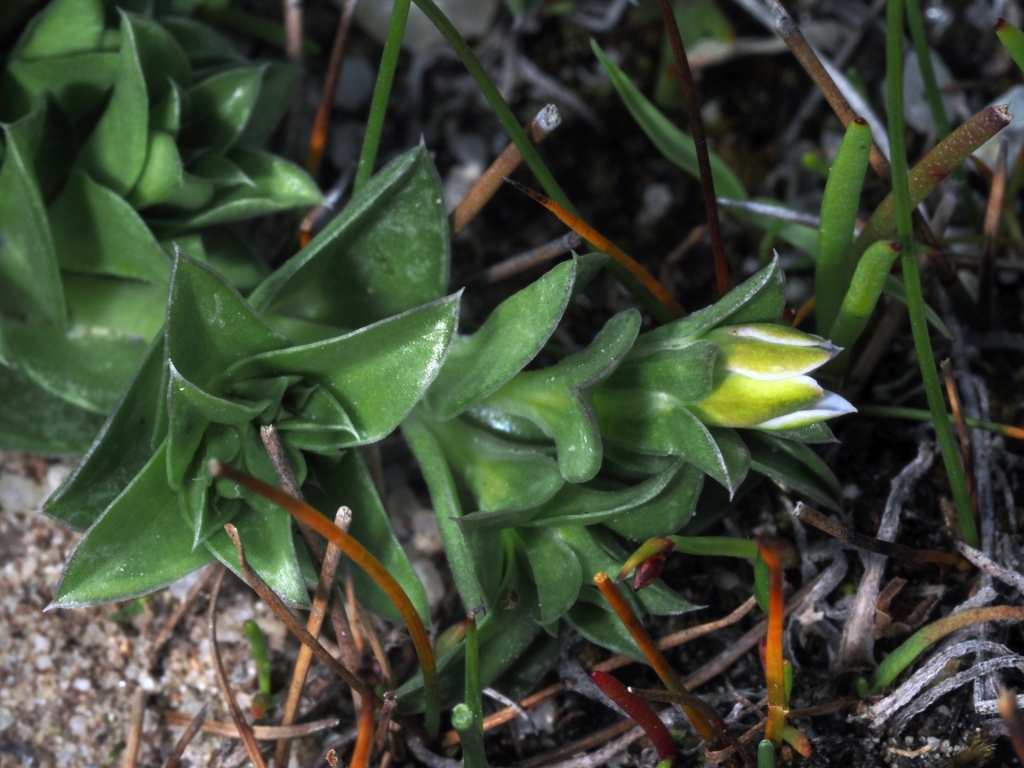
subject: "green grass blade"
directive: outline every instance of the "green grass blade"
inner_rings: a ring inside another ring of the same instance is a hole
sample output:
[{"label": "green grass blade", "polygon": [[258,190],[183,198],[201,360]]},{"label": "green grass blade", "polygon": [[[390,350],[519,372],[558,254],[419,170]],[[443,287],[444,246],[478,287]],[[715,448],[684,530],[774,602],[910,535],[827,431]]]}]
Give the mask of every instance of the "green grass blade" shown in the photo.
[{"label": "green grass blade", "polygon": [[903,101],[903,0],[889,0],[887,11],[887,104],[889,115],[889,133],[891,153],[893,191],[891,195],[899,239],[903,246],[902,265],[912,332],[928,400],[952,492],[962,539],[971,547],[979,546],[977,528],[966,484],[965,474],[949,422],[945,417],[945,405],[929,336],[911,221],[911,200],[906,155]]},{"label": "green grass blade", "polygon": [[858,264],[849,288],[843,300],[837,316],[828,335],[832,342],[845,350],[831,363],[848,358],[849,350],[862,333],[883,291],[885,281],[893,264],[900,254],[901,248],[898,243],[881,241],[872,245],[865,253]]},{"label": "green grass blade", "polygon": [[851,253],[854,229],[861,191],[869,161],[872,138],[871,128],[864,119],[857,117],[850,123],[830,169],[822,203],[815,271],[816,321],[819,334],[828,335],[838,314],[854,274],[855,263]]}]

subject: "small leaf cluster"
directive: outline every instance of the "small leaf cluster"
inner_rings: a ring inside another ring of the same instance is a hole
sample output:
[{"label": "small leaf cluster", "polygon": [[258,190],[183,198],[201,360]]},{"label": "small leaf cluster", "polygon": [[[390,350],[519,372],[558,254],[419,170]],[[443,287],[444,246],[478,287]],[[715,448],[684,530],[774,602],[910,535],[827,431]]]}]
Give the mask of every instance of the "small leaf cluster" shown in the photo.
[{"label": "small leaf cluster", "polygon": [[[237,570],[236,554],[222,527],[230,521],[239,532],[251,565],[285,600],[306,604],[306,554],[286,513],[227,480],[211,478],[207,466],[214,458],[275,484],[275,473],[259,435],[261,426],[275,425],[307,500],[326,513],[344,504],[354,511],[350,532],[390,570],[428,621],[424,590],[396,539],[358,449],[400,428],[425,478],[452,573],[465,606],[487,606],[479,629],[480,678],[485,686],[506,673],[522,677],[550,659],[567,628],[635,657],[639,651],[588,581],[595,572],[620,570],[632,542],[676,532],[691,520],[709,474],[726,493],[704,495],[714,515],[722,513],[751,470],[778,479],[824,505],[835,506],[839,488],[830,471],[803,442],[832,439],[822,420],[843,412],[806,374],[835,354],[828,342],[777,324],[784,301],[783,272],[774,262],[710,308],[643,334],[635,309],[612,316],[588,346],[553,363],[548,343],[573,299],[604,263],[603,255],[574,256],[501,303],[472,334],[457,333],[460,294],[446,296],[451,249],[437,171],[422,145],[396,158],[361,189],[321,234],[244,298],[224,277],[180,251],[174,259],[162,335],[150,346],[122,400],[85,458],[45,507],[48,514],[87,532],[67,563],[55,604],[82,605],[151,591],[215,558]],[[665,614],[690,610],[689,603],[659,583],[629,598],[640,611]],[[443,698],[460,695],[463,645],[439,658]],[[393,614],[388,600],[368,581],[357,578],[359,598],[377,612]],[[414,679],[404,691],[403,705],[414,707],[422,690]]]},{"label": "small leaf cluster", "polygon": [[0,441],[9,446],[47,452],[83,451],[113,408],[150,342],[162,327],[175,245],[218,271],[236,288],[248,293],[265,277],[265,267],[228,224],[267,213],[315,204],[322,198],[306,172],[279,157],[260,150],[286,110],[296,73],[284,64],[249,62],[209,26],[185,17],[126,11],[100,0],[53,0],[31,20],[11,51],[0,84],[0,119],[5,122],[0,164],[0,398],[13,405],[0,416]]}]

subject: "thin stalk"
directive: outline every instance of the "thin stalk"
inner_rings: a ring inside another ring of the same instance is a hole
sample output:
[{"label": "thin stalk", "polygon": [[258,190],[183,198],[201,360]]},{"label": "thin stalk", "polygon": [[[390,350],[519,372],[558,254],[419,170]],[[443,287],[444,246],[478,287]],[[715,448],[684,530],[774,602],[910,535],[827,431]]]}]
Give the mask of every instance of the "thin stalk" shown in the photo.
[{"label": "thin stalk", "polygon": [[270,693],[271,687],[271,669],[266,638],[256,621],[250,619],[243,623],[243,631],[249,643],[257,671],[258,687],[262,693]]},{"label": "thin stalk", "polygon": [[1010,620],[1017,621],[1024,620],[1024,607],[1014,606],[991,606],[962,611],[945,617],[918,631],[887,657],[875,670],[871,687],[872,693],[878,694],[883,690],[905,669],[930,646],[950,633],[967,626],[990,621]]},{"label": "thin stalk", "polygon": [[209,712],[211,703],[207,702],[189,724],[176,743],[174,748],[166,763],[164,764],[164,768],[177,768],[186,749],[196,735],[200,732]]},{"label": "thin stalk", "polygon": [[309,142],[306,163],[306,169],[315,180],[318,173],[326,146],[331,113],[344,61],[345,52],[357,0],[345,0],[338,23],[328,65],[328,69]]},{"label": "thin stalk", "polygon": [[[594,581],[599,590],[630,634],[667,689],[674,692],[689,693],[675,671],[669,664],[615,585],[605,573],[600,572],[594,576]],[[683,710],[696,730],[708,744],[714,744],[720,735],[710,721],[700,712],[689,706],[682,706]]]},{"label": "thin stalk", "polygon": [[458,733],[463,752],[462,768],[487,768],[487,763],[482,732],[475,719],[473,712],[464,704],[459,704],[454,707],[452,715],[452,725]]},{"label": "thin stalk", "polygon": [[674,551],[701,556],[721,556],[736,557],[753,560],[757,557],[758,547],[756,542],[740,538],[707,536],[695,537],[673,536],[656,537],[647,540],[628,558],[615,578],[616,583],[620,583],[636,568],[647,559],[658,556],[666,556]]},{"label": "thin stalk", "polygon": [[357,191],[372,177],[374,165],[379,147],[388,103],[394,79],[410,6],[412,0],[395,0],[369,114],[366,125],[366,129],[352,190]]},{"label": "thin stalk", "polygon": [[630,692],[626,686],[610,674],[599,671],[591,672],[591,678],[598,688],[628,716],[641,727],[654,745],[660,760],[673,759],[676,755],[676,747],[669,730],[647,702],[634,693]]},{"label": "thin stalk", "polygon": [[729,291],[729,271],[722,236],[705,132],[692,74],[675,15],[669,0],[659,0],[659,6],[666,28],[676,64],[676,68],[687,105],[691,130],[696,152],[714,259],[718,291],[721,297]]},{"label": "thin stalk", "polygon": [[482,687],[480,673],[478,632],[475,618],[477,611],[483,610],[483,605],[470,612],[466,622],[465,649],[465,703],[472,713],[475,722],[482,732],[483,728],[482,695]]},{"label": "thin stalk", "polygon": [[374,707],[370,698],[364,696],[361,708],[356,741],[352,757],[349,764],[349,768],[368,768],[372,750],[374,730]]},{"label": "thin stalk", "polygon": [[998,246],[999,227],[1003,211],[1003,204],[1007,183],[1007,142],[1005,136],[1001,141],[990,188],[990,193],[984,221],[983,238],[983,258],[981,266],[978,302],[983,324],[990,325],[992,317],[995,263]]},{"label": "thin stalk", "polygon": [[930,340],[916,255],[911,216],[911,204],[906,161],[905,130],[903,110],[903,0],[888,0],[887,71],[889,132],[892,162],[893,204],[898,234],[903,247],[901,258],[912,332],[928,400],[952,492],[963,539],[969,546],[978,547],[979,538],[962,467],[949,422],[945,418],[946,411]]},{"label": "thin stalk", "polygon": [[[860,406],[857,411],[863,416],[872,416],[882,418],[903,418],[918,421],[933,421],[932,413],[922,409],[882,406]],[[1024,428],[1016,427],[983,420],[966,417],[966,424],[973,429],[979,429],[1019,440],[1024,440]],[[954,418],[953,414],[946,414],[952,424]]]},{"label": "thin stalk", "polygon": [[422,669],[424,682],[426,728],[431,737],[436,735],[439,723],[439,697],[436,665],[429,639],[419,616],[407,595],[395,579],[365,547],[331,522],[313,507],[254,477],[213,459],[210,463],[210,471],[213,476],[226,478],[243,486],[283,508],[332,543],[370,576],[392,601],[408,628]]},{"label": "thin stalk", "polygon": [[974,478],[973,457],[970,437],[957,385],[953,374],[952,363],[947,357],[940,365],[947,396],[949,400],[950,408],[959,441],[961,460],[965,473],[965,477],[973,511],[977,516],[978,502]]},{"label": "thin stalk", "polygon": [[616,262],[628,271],[661,306],[660,319],[665,321],[680,317],[686,314],[683,308],[650,273],[620,248],[571,212],[552,199],[516,181],[506,178],[505,181],[550,211],[560,220],[583,238],[607,254]]},{"label": "thin stalk", "polygon": [[768,688],[768,713],[764,737],[777,746],[781,745],[788,706],[786,693],[783,651],[783,641],[785,602],[783,592],[783,577],[780,557],[774,548],[759,541],[760,556],[769,568],[769,602],[767,636],[765,652],[765,671]]},{"label": "thin stalk", "polygon": [[[556,202],[574,215],[579,214],[542,159],[497,87],[492,81],[467,42],[432,0],[413,0],[443,36],[458,56],[498,118],[509,137],[522,155],[524,161],[547,194]],[[616,261],[608,263],[609,270],[623,285],[632,294],[663,322],[667,320],[657,303],[652,303],[648,294],[634,277]]]},{"label": "thin stalk", "polygon": [[[295,739],[337,727],[340,722],[338,718],[327,718],[319,720],[287,726],[272,726],[256,725],[252,726],[253,735],[257,741],[276,741],[283,738]],[[224,737],[239,739],[239,733],[234,724],[206,719],[200,727],[201,732]],[[188,714],[171,710],[162,710],[159,715],[167,724],[172,726],[189,724],[193,718]]]}]

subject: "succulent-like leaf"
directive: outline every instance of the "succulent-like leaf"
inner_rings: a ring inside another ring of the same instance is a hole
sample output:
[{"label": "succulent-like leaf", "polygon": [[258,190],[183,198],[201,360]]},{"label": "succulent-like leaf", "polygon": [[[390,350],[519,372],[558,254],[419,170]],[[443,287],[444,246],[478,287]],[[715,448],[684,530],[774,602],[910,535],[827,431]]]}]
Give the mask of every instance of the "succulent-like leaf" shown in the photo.
[{"label": "succulent-like leaf", "polygon": [[[348,450],[338,460],[329,457],[311,456],[310,463],[323,494],[317,501],[320,510],[336,511],[342,504],[351,508],[353,515],[349,533],[372,553],[398,582],[409,597],[423,621],[430,623],[430,612],[424,587],[396,536],[367,469],[357,450]],[[400,617],[392,602],[376,584],[360,569],[353,569],[352,576],[361,603],[375,612],[397,621]]]},{"label": "succulent-like leaf", "polygon": [[577,259],[555,266],[543,276],[501,303],[474,334],[456,336],[447,362],[425,398],[425,404],[435,417],[443,420],[454,417],[507,382],[537,355],[557,326],[567,306],[576,279]]},{"label": "succulent-like leaf", "polygon": [[98,48],[104,31],[104,9],[101,0],[55,0],[29,24],[18,43],[14,52],[19,58],[30,60],[92,51]]},{"label": "succulent-like leaf", "polygon": [[249,298],[258,311],[269,317],[284,316],[343,329],[358,328],[439,298],[446,291],[450,258],[448,224],[444,212],[439,178],[425,147],[420,145],[397,157],[355,193],[348,205],[310,244],[263,283]]},{"label": "succulent-like leaf", "polygon": [[300,375],[325,387],[345,410],[355,431],[356,439],[341,438],[338,447],[375,441],[392,431],[409,412],[435,377],[445,358],[457,318],[459,294],[457,294],[348,334],[321,342],[260,354],[240,362],[225,372],[225,381],[232,382],[291,375]]},{"label": "succulent-like leaf", "polygon": [[277,62],[268,62],[264,67],[260,90],[256,104],[245,127],[237,140],[237,145],[243,147],[259,148],[268,140],[289,108],[298,80],[298,73],[295,67]]},{"label": "succulent-like leaf", "polygon": [[817,504],[839,511],[842,507],[842,497],[839,482],[827,464],[810,449],[796,441],[780,438],[765,432],[750,431],[743,433],[743,439],[750,452],[752,469],[803,494]]},{"label": "succulent-like leaf", "polygon": [[72,67],[64,57],[29,61],[15,60],[10,61],[0,89],[0,119],[13,121],[27,114],[40,97],[51,94],[77,129],[88,120],[115,80],[118,69],[119,56],[118,52],[96,52],[74,55]]},{"label": "succulent-like leaf", "polygon": [[0,308],[15,315],[47,321],[63,329],[66,321],[64,299],[53,241],[46,217],[44,204],[34,171],[36,144],[42,134],[46,115],[46,103],[40,103],[30,114],[15,123],[3,127],[6,151],[0,171]]},{"label": "succulent-like leaf", "polygon": [[165,447],[160,447],[150,460],[84,535],[68,559],[52,607],[78,607],[124,599],[149,592],[166,585],[209,562],[210,554],[204,549],[192,550],[193,531],[179,512],[177,498],[166,482]]},{"label": "succulent-like leaf", "polygon": [[170,280],[171,262],[141,218],[121,196],[93,180],[83,170],[74,170],[60,195],[50,207],[48,214],[58,260],[62,268],[77,273],[101,274],[146,281],[166,287]]},{"label": "succulent-like leaf", "polygon": [[625,537],[635,541],[644,541],[654,536],[669,534],[679,531],[692,517],[703,486],[704,473],[693,464],[684,463],[657,495],[604,521],[606,527]]},{"label": "succulent-like leaf", "polygon": [[565,615],[566,622],[584,637],[593,643],[639,662],[645,661],[643,654],[622,623],[613,611],[608,608],[607,604],[594,586],[584,585],[581,589],[576,603]]},{"label": "succulent-like leaf", "polygon": [[136,184],[145,163],[148,146],[148,121],[149,105],[144,74],[137,45],[136,30],[130,14],[123,14],[121,24],[121,45],[113,92],[105,111],[80,151],[78,162],[92,177],[122,196]]},{"label": "succulent-like leaf", "polygon": [[257,102],[263,75],[263,67],[249,65],[223,70],[206,78],[188,89],[190,104],[187,123],[183,126],[181,137],[184,147],[208,147],[216,152],[224,152],[233,146],[249,121]]},{"label": "succulent-like leaf", "polygon": [[582,567],[573,550],[549,528],[524,528],[516,532],[522,543],[526,558],[537,589],[540,611],[540,623],[546,625],[556,621],[566,613],[576,601],[582,582]]}]

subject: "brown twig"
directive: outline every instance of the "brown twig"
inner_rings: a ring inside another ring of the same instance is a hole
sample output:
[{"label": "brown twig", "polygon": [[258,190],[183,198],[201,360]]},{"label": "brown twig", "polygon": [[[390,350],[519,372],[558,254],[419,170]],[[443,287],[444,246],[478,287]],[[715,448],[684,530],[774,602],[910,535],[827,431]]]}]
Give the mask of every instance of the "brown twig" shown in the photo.
[{"label": "brown twig", "polygon": [[153,671],[159,660],[160,654],[164,646],[171,637],[177,625],[190,609],[216,572],[216,564],[211,564],[204,569],[183,598],[174,609],[156,635],[151,646],[148,664],[148,669]]},{"label": "brown twig", "polygon": [[[538,756],[519,764],[518,768],[542,768],[583,752],[594,747],[606,744],[610,740],[629,731],[633,741],[642,737],[644,733],[631,719],[623,719],[601,730],[571,742],[543,755]],[[604,764],[608,758],[606,757],[596,765]]]},{"label": "brown twig", "polygon": [[352,597],[359,623],[367,639],[375,659],[380,667],[385,686],[390,689],[394,687],[393,674],[390,662],[382,642],[370,615],[355,597],[353,592]]},{"label": "brown twig", "polygon": [[[453,237],[462,232],[501,186],[503,177],[510,176],[520,164],[523,158],[517,147],[511,141],[477,181],[448,217]],[[535,144],[541,144],[561,123],[561,116],[555,104],[549,104],[541,109],[526,128],[527,133]]]},{"label": "brown twig", "polygon": [[216,635],[216,602],[226,569],[221,565],[211,590],[208,609],[208,623],[212,657],[218,685],[226,701],[233,722],[238,732],[238,737],[242,742],[254,768],[267,768],[255,739],[253,732],[235,698],[224,671]]},{"label": "brown twig", "polygon": [[979,288],[979,309],[984,323],[990,323],[992,318],[991,309],[993,296],[994,264],[997,250],[999,226],[1007,183],[1007,141],[1004,137],[1000,143],[999,153],[991,183],[989,197],[984,220],[983,237],[984,246]]},{"label": "brown twig", "polygon": [[135,690],[132,701],[132,706],[125,748],[122,757],[122,768],[135,768],[140,746],[147,694],[142,688]]},{"label": "brown twig", "polygon": [[283,11],[286,40],[286,55],[289,61],[296,66],[302,68],[302,49],[303,15],[302,0],[283,0]]},{"label": "brown twig", "polygon": [[[856,116],[849,104],[826,70],[795,22],[778,0],[764,0],[774,14],[776,31],[789,48],[805,71],[821,92],[845,128]],[[890,182],[891,174],[889,164],[873,140],[870,155],[870,161],[878,176],[886,183]]]},{"label": "brown twig", "polygon": [[[313,637],[318,638],[324,618],[328,611],[333,589],[335,575],[342,552],[334,545],[328,544],[306,627],[307,632]],[[290,725],[295,718],[312,657],[312,651],[308,646],[302,645],[295,663],[285,704],[282,720],[283,725]],[[291,745],[290,739],[283,739],[278,743],[275,753],[275,766],[284,766],[288,764]],[[346,507],[341,507],[338,511],[334,523],[346,531],[351,523],[351,511]]]},{"label": "brown twig", "polygon": [[975,517],[978,513],[978,507],[977,490],[973,464],[970,435],[954,375],[951,360],[947,358],[940,363],[941,370],[960,444],[961,455],[967,486]]},{"label": "brown twig", "polygon": [[478,281],[493,284],[562,255],[577,248],[583,243],[583,239],[574,232],[570,232],[542,245],[511,257],[487,268],[474,277],[474,282]]},{"label": "brown twig", "polygon": [[674,13],[669,0],[659,0],[659,5],[674,55],[676,68],[687,105],[691,131],[695,146],[714,259],[719,296],[723,296],[729,291],[729,278],[728,265],[721,233],[718,209],[705,132],[690,67]]},{"label": "brown twig", "polygon": [[361,708],[356,742],[350,763],[348,768],[368,768],[370,758],[373,745],[374,725],[374,708],[368,698],[364,696]]},{"label": "brown twig", "polygon": [[384,703],[382,707],[373,741],[374,745],[374,750],[379,752],[384,749],[391,722],[397,708],[397,699],[392,692],[389,691],[384,694]]},{"label": "brown twig", "polygon": [[675,317],[685,316],[685,310],[675,299],[654,277],[628,254],[589,225],[545,195],[527,186],[508,178],[503,178],[506,182],[544,207],[583,238],[607,254],[624,268],[659,302]]},{"label": "brown twig", "polygon": [[[253,736],[259,741],[277,741],[283,738],[294,739],[336,727],[340,722],[338,718],[328,718],[306,723],[294,724],[286,726],[270,726],[256,725],[252,726]],[[227,723],[206,719],[200,729],[203,733],[230,738],[239,738],[239,733],[236,727],[231,723]],[[161,717],[170,725],[184,725],[191,722],[192,718],[185,713],[171,710],[162,710]]]},{"label": "brown twig", "polygon": [[210,706],[208,701],[189,723],[186,729],[179,738],[171,754],[165,764],[163,768],[177,768],[183,753],[194,738],[200,732],[209,712]]},{"label": "brown twig", "polygon": [[347,43],[352,23],[356,0],[345,0],[339,20],[328,65],[328,69],[309,142],[306,164],[307,171],[315,178],[318,174],[326,145],[333,103],[342,70]]},{"label": "brown twig", "polygon": [[802,502],[798,502],[797,506],[793,513],[798,519],[838,539],[858,548],[909,563],[932,563],[962,567],[966,566],[966,561],[958,555],[939,551],[918,549],[870,537],[849,529]]}]

